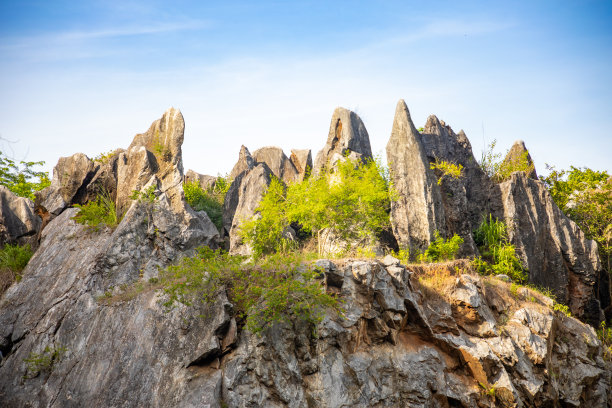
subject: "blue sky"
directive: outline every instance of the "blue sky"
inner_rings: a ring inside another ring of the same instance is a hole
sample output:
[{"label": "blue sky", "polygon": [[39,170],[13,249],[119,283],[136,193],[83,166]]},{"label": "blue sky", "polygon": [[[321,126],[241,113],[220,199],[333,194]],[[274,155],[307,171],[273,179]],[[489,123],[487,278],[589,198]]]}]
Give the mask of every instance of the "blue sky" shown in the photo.
[{"label": "blue sky", "polygon": [[49,171],[60,157],[82,151],[91,157],[118,147],[127,147],[136,133],[142,132],[170,106],[181,109],[185,118],[184,166],[211,175],[228,172],[236,161],[241,143],[252,150],[269,145],[312,149],[314,154],[324,145],[333,109],[338,105],[357,111],[369,131],[374,152],[382,153],[389,138],[397,99],[405,99],[417,127],[424,125],[428,115],[434,114],[457,130],[464,129],[478,158],[483,147],[495,138],[502,153],[517,139],[524,139],[540,173],[545,173],[544,162],[563,168],[574,165],[612,172],[612,1],[439,2],[383,1],[268,1],[218,2],[4,1],[0,3],[0,134],[2,151],[17,159],[44,160]]}]

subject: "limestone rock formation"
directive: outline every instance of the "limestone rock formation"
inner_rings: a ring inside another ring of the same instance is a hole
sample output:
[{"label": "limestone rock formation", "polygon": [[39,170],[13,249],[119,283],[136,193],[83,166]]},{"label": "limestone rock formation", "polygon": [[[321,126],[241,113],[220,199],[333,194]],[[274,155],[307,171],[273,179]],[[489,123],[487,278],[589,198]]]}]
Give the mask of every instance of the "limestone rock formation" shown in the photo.
[{"label": "limestone rock formation", "polygon": [[234,180],[242,173],[253,168],[255,164],[254,160],[246,146],[242,145],[239,154],[239,159],[235,165],[230,173],[230,179]]},{"label": "limestone rock formation", "polygon": [[256,210],[270,182],[273,173],[266,163],[257,163],[254,168],[239,175],[233,183],[226,195],[224,206],[224,226],[227,219],[228,222],[226,229],[229,233],[230,241],[230,253],[236,254],[247,255],[251,255],[251,249],[243,241],[240,235],[240,228],[243,222],[250,219],[256,214]]},{"label": "limestone rock formation", "polygon": [[69,157],[61,157],[53,170],[53,177],[50,186],[36,193],[36,205],[41,207],[44,211],[56,216],[69,206],[75,204],[82,204],[86,202],[84,195],[86,186],[93,177],[94,173],[94,163],[85,155],[80,152]]},{"label": "limestone rock formation", "polygon": [[198,182],[200,186],[203,190],[206,190],[214,187],[217,177],[206,175],[200,174],[192,170],[188,170],[185,175],[185,182]]},{"label": "limestone rock formation", "polygon": [[276,177],[286,183],[290,183],[298,181],[299,173],[294,164],[285,154],[282,149],[275,147],[264,147],[255,151],[252,155],[253,158],[256,163],[265,163]]},{"label": "limestone rock formation", "polygon": [[33,202],[27,198],[17,196],[6,187],[0,185],[0,248],[8,243],[24,245],[29,244],[34,248],[37,244],[38,234],[41,228],[42,224],[41,218],[36,215]]},{"label": "limestone rock formation", "polygon": [[313,164],[311,150],[309,149],[300,150],[292,149],[291,152],[290,160],[295,167],[298,173],[297,181],[302,181],[312,172]]},{"label": "limestone rock formation", "polygon": [[521,157],[526,153],[527,163],[533,167],[531,171],[530,171],[527,176],[538,181],[538,177],[536,171],[535,166],[531,157],[525,145],[524,141],[520,140],[516,140],[513,144],[511,148],[504,159],[504,163],[509,163],[518,162]]},{"label": "limestone rock formation", "polygon": [[425,250],[434,236],[434,231],[445,232],[444,210],[442,206],[442,200],[435,176],[429,167],[429,162],[422,146],[421,136],[414,126],[407,107],[404,101],[400,100],[397,105],[391,136],[386,148],[390,172],[394,186],[399,196],[391,205],[391,220],[394,234],[401,248],[410,248],[412,253]]},{"label": "limestone rock formation", "polygon": [[326,168],[333,168],[335,163],[346,155],[353,160],[364,160],[372,157],[370,142],[368,133],[360,117],[356,113],[341,107],[335,109],[332,117],[327,142],[323,149],[317,155],[314,163],[313,174],[316,175]]},{"label": "limestone rock formation", "polygon": [[[419,281],[424,267],[408,269],[397,262],[353,261],[338,263],[327,260],[316,260],[327,288],[344,300],[345,318],[329,311],[315,331],[299,320],[271,326],[259,336],[238,328],[224,290],[211,306],[194,305],[163,312],[161,293],[147,290],[133,298],[108,303],[100,296],[113,285],[138,280],[138,266],[150,253],[132,258],[122,252],[125,245],[144,232],[142,223],[125,224],[131,234],[104,232],[95,237],[69,219],[74,210],[67,210],[45,228],[43,243],[27,268],[22,282],[8,290],[0,307],[0,336],[4,359],[0,367],[0,402],[8,408],[34,402],[38,406],[57,407],[87,405],[93,407],[120,406],[126,407],[207,406],[214,407],[275,406],[303,407],[436,406],[481,407],[508,406],[607,406],[612,402],[611,365],[602,359],[602,347],[592,328],[552,310],[550,300],[534,292],[511,295],[510,284],[494,279],[455,272],[465,267],[459,263],[439,266],[448,270],[440,292],[434,292]],[[22,362],[32,353],[43,353],[45,347],[65,350],[51,365],[36,375]]]},{"label": "limestone rock formation", "polygon": [[500,184],[504,209],[504,218],[507,225],[511,241],[529,272],[529,279],[534,284],[552,289],[559,300],[569,305],[573,315],[583,317],[596,327],[603,318],[596,291],[596,282],[602,268],[598,255],[596,242],[588,240],[576,224],[564,215],[554,202],[548,191],[542,183],[531,179],[521,172],[512,173],[511,179]]}]

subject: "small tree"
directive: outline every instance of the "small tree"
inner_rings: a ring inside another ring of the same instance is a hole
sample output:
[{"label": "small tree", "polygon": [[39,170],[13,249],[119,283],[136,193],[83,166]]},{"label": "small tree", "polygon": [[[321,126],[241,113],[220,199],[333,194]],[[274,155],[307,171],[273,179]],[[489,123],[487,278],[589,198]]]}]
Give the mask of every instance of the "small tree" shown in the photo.
[{"label": "small tree", "polygon": [[[13,160],[8,158],[0,150],[0,184],[5,186],[14,193],[19,196],[28,198],[32,200],[35,200],[34,192],[38,191],[50,185],[48,173],[40,171],[36,171],[34,167],[43,165],[44,161],[33,162],[21,161],[17,163]],[[34,181],[38,178],[38,182]]]}]

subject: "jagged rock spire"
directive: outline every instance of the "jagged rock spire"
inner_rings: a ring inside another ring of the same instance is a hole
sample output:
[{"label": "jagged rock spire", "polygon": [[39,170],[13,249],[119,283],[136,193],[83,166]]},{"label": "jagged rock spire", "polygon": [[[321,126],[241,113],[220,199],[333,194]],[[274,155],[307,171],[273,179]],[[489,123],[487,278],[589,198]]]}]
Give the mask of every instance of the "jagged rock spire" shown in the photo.
[{"label": "jagged rock spire", "polygon": [[351,159],[359,159],[364,160],[368,158],[372,158],[372,154],[368,132],[360,117],[356,113],[341,107],[339,107],[334,110],[331,121],[326,145],[317,155],[314,163],[313,174],[317,175],[325,168],[332,168],[336,162],[348,154]]},{"label": "jagged rock spire", "polygon": [[444,231],[444,213],[441,203],[440,191],[436,183],[436,179],[429,167],[429,162],[422,145],[421,136],[412,122],[408,108],[404,100],[400,100],[397,104],[391,136],[386,148],[388,162],[393,184],[399,195],[399,199],[391,204],[391,219],[394,234],[400,247],[409,247],[413,250],[424,250],[432,239],[435,230]]}]

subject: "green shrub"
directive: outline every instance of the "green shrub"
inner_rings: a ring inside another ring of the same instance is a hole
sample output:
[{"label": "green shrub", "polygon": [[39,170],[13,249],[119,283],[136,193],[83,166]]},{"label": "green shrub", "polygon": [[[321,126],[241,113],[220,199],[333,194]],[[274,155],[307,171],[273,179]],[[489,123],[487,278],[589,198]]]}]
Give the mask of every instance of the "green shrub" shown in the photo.
[{"label": "green shrub", "polygon": [[187,182],[183,184],[183,189],[187,203],[196,211],[205,211],[218,230],[221,231],[223,224],[222,216],[223,214],[223,205],[225,196],[231,185],[231,182],[227,176],[218,176],[213,187],[204,190],[198,181]]},{"label": "green shrub", "polygon": [[[379,162],[372,160],[357,164],[346,159],[338,163],[335,172],[325,172],[317,177],[311,177],[301,182],[290,184],[285,189],[281,189],[278,184],[271,184],[262,201],[265,204],[258,206],[256,218],[242,226],[243,237],[254,248],[264,248],[264,253],[270,253],[284,249],[283,233],[288,226],[294,223],[300,226],[302,232],[315,235],[318,243],[318,252],[322,253],[322,246],[326,237],[330,235],[348,244],[347,250],[360,247],[377,236],[383,230],[390,227],[389,215],[390,199],[394,198],[393,190],[389,186],[389,181],[387,171]],[[269,193],[272,197],[266,198]]]},{"label": "green shrub", "polygon": [[441,237],[439,232],[435,230],[434,237],[435,237],[423,254],[419,255],[418,260],[421,262],[435,262],[455,259],[456,255],[464,241],[462,238],[455,234],[448,240]]},{"label": "green shrub", "polygon": [[133,190],[129,198],[141,202],[149,203],[149,204],[153,203],[156,197],[155,190],[156,192],[157,187],[153,184],[148,187],[145,191]]},{"label": "green shrub", "polygon": [[434,161],[436,162],[430,163],[430,169],[440,171],[441,175],[438,179],[437,184],[441,185],[443,177],[446,176],[456,179],[462,178],[463,165],[455,163],[437,159]]},{"label": "green shrub", "polygon": [[[34,193],[50,185],[50,180],[47,172],[35,171],[33,167],[43,165],[44,161],[32,162],[21,161],[18,163],[8,158],[0,151],[0,184],[5,186],[16,195],[34,200],[35,198]],[[38,182],[33,181],[38,178]]]},{"label": "green shrub", "polygon": [[234,305],[234,311],[239,319],[246,322],[246,328],[257,334],[273,323],[280,321],[289,322],[299,319],[316,326],[321,320],[326,309],[330,308],[341,312],[339,300],[325,292],[319,270],[305,266],[297,255],[277,254],[254,261],[247,262],[245,257],[229,255],[221,251],[215,251],[203,246],[195,257],[183,259],[178,265],[169,267],[160,274],[160,280],[169,299],[163,305],[170,309],[178,303],[190,305],[196,302],[213,303],[221,290],[227,290],[229,299]]},{"label": "green shrub", "polygon": [[475,258],[472,262],[472,266],[478,273],[483,275],[500,274],[507,274],[513,281],[521,283],[526,281],[528,277],[517,256],[514,246],[509,243],[506,226],[503,222],[493,218],[490,214],[488,219],[485,217],[479,226],[474,232],[474,241],[479,247],[482,257]]},{"label": "green shrub", "polygon": [[26,374],[24,375],[24,379],[28,379],[33,378],[44,372],[50,372],[53,368],[54,364],[59,361],[67,350],[65,347],[59,347],[51,346],[53,347],[46,346],[42,353],[37,353],[31,352],[24,361],[26,364]]},{"label": "green shrub", "polygon": [[0,269],[9,269],[15,272],[21,272],[26,266],[33,254],[33,252],[29,244],[23,245],[25,246],[7,244],[0,251]]},{"label": "green shrub", "polygon": [[33,254],[33,252],[30,245],[21,246],[17,245],[7,244],[0,251],[0,296],[16,281],[20,281],[22,276],[21,272],[25,267]]},{"label": "green shrub", "polygon": [[114,200],[113,200],[108,192],[105,191],[98,195],[97,199],[84,205],[75,204],[75,207],[79,209],[79,211],[72,219],[76,222],[87,226],[91,229],[98,230],[103,224],[110,228],[114,228],[119,224],[121,217],[118,216]]},{"label": "green shrub", "polygon": [[[534,165],[528,159],[529,154],[527,151],[523,152],[520,156],[507,161],[503,160],[501,153],[494,153],[494,149],[496,145],[496,140],[494,140],[483,152],[479,164],[482,170],[493,180],[498,183],[502,182],[510,178],[512,173],[518,171],[522,171],[528,174],[534,169]],[[507,150],[506,155],[507,157],[508,152]]]},{"label": "green shrub", "polygon": [[601,328],[596,331],[598,339],[602,342],[603,348],[604,349],[603,354],[604,359],[608,361],[612,361],[612,327],[607,327],[606,322],[602,321],[600,327]]},{"label": "green shrub", "polygon": [[276,252],[286,252],[296,247],[296,243],[283,235],[290,224],[287,214],[287,210],[285,206],[286,198],[285,188],[282,182],[273,176],[265,194],[259,204],[257,209],[259,215],[243,222],[241,229],[241,233],[244,239],[249,242],[252,248],[254,256],[258,257]]},{"label": "green shrub", "polygon": [[392,253],[393,256],[406,264],[410,263],[410,251],[409,247],[406,247],[393,252]]}]

